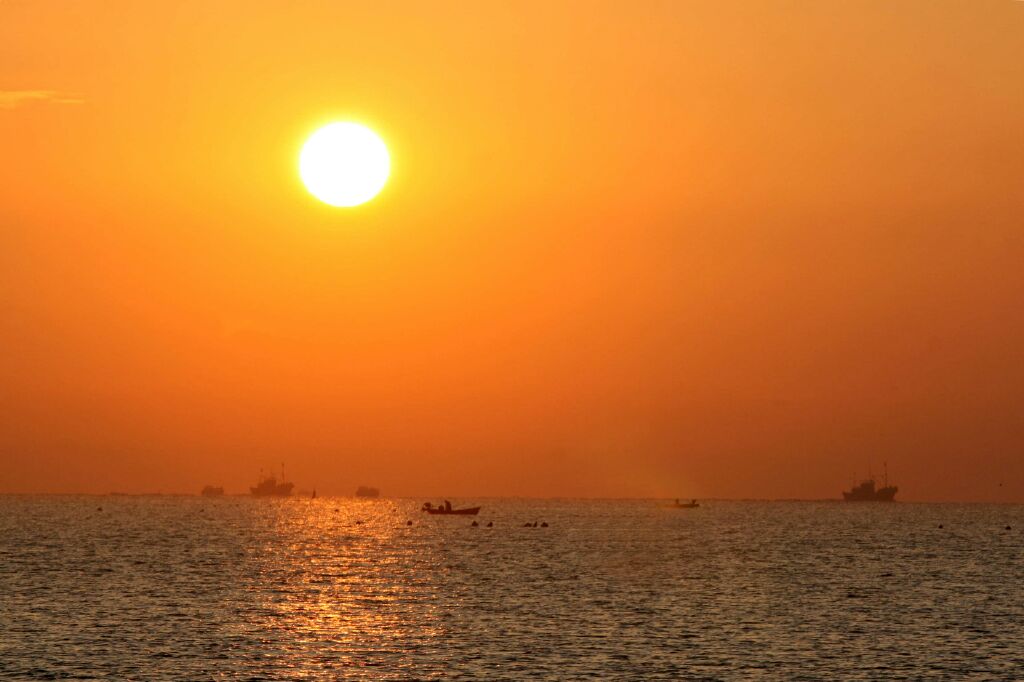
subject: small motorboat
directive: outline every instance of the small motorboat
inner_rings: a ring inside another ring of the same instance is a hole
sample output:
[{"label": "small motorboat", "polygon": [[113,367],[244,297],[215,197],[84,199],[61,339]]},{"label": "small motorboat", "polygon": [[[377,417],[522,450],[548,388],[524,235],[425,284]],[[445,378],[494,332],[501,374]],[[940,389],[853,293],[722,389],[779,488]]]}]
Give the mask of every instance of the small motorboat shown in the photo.
[{"label": "small motorboat", "polygon": [[452,508],[450,502],[445,501],[444,504],[436,506],[429,502],[424,503],[421,510],[433,515],[477,515],[482,507],[475,507],[458,509]]},{"label": "small motorboat", "polygon": [[677,498],[673,504],[665,505],[666,508],[687,509],[700,507],[700,504],[695,499],[688,503],[681,503]]}]

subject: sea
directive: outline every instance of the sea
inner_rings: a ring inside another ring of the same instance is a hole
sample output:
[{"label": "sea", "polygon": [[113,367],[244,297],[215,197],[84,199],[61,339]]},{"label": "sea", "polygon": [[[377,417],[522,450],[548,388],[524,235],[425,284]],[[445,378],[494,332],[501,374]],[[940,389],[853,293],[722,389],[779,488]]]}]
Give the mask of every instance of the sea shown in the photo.
[{"label": "sea", "polygon": [[0,678],[115,680],[480,680],[1024,679],[1024,507],[1015,505],[817,502],[703,501],[698,509],[674,509],[657,500],[451,499],[454,506],[482,505],[478,517],[428,516],[413,499],[195,497],[175,496],[0,496]]}]

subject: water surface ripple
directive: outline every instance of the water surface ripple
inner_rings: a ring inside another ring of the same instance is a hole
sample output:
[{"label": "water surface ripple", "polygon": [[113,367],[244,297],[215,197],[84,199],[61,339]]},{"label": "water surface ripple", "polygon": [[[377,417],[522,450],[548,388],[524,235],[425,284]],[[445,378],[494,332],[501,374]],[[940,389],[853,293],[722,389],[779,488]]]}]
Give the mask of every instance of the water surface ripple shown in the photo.
[{"label": "water surface ripple", "polygon": [[[672,510],[649,501],[464,500],[484,506],[475,528],[469,518],[425,516],[413,500],[0,496],[0,677],[15,679],[206,680],[458,679],[862,679],[937,678],[1020,679],[1024,674],[1024,507],[991,505],[857,504],[797,502],[708,502],[696,510]],[[523,528],[534,520],[549,522],[549,528]]]}]

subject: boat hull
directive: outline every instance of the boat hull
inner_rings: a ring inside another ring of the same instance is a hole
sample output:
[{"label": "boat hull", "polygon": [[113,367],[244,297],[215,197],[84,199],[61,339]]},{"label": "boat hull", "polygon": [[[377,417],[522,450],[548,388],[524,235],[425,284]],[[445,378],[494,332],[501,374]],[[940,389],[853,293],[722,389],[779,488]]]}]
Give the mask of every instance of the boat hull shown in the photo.
[{"label": "boat hull", "polygon": [[450,510],[442,509],[424,509],[424,511],[432,515],[477,515],[482,507],[473,507],[475,508],[455,509]]},{"label": "boat hull", "polygon": [[897,488],[884,488],[877,491],[870,495],[859,494],[848,492],[843,492],[844,500],[850,502],[895,502],[894,498],[897,491]]}]

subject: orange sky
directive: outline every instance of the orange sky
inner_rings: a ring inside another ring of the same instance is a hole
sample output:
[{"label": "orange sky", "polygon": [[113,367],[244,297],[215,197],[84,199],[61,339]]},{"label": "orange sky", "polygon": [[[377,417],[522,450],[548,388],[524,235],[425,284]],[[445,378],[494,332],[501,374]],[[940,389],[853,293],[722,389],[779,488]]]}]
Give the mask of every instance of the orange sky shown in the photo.
[{"label": "orange sky", "polygon": [[[1,0],[0,10],[0,492],[196,491],[207,482],[241,492],[263,468],[284,461],[299,486],[345,495],[364,482],[396,495],[837,497],[853,476],[886,461],[906,500],[1024,500],[1024,3],[1007,0],[832,2],[436,2]],[[302,139],[322,123],[354,118],[378,130],[392,150],[393,179],[375,202],[348,211],[319,204],[300,186],[296,165]]]}]

